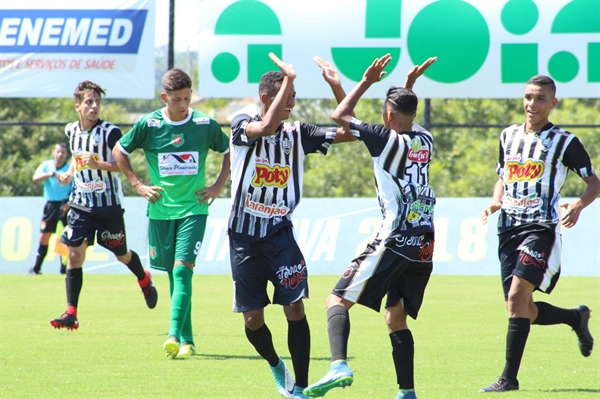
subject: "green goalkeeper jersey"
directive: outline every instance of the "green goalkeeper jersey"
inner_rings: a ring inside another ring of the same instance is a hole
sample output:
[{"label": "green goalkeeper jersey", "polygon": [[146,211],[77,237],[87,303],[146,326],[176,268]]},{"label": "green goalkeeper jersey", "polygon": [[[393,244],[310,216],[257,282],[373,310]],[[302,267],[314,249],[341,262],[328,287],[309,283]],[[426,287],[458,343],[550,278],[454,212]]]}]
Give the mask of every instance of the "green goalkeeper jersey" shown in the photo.
[{"label": "green goalkeeper jersey", "polygon": [[208,205],[196,202],[200,198],[193,193],[206,187],[205,170],[205,162],[209,149],[225,154],[229,151],[229,139],[216,121],[205,114],[191,109],[186,119],[178,122],[170,121],[165,114],[166,109],[161,109],[147,115],[138,120],[130,131],[118,141],[124,153],[130,154],[136,149],[140,148],[144,150],[152,185],[163,188],[161,200],[149,204],[147,214],[150,219],[161,220],[170,220],[179,219],[192,215],[208,215]]}]

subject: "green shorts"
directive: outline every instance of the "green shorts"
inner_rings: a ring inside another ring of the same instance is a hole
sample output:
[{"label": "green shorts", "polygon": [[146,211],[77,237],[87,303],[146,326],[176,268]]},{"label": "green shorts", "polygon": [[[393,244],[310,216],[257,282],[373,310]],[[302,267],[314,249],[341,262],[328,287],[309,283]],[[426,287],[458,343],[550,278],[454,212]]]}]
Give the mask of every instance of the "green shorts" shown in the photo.
[{"label": "green shorts", "polygon": [[180,261],[195,264],[196,258],[200,250],[206,227],[207,215],[195,215],[180,219],[172,220],[149,220],[149,248],[150,264],[151,268],[166,271],[172,271],[175,261]]}]

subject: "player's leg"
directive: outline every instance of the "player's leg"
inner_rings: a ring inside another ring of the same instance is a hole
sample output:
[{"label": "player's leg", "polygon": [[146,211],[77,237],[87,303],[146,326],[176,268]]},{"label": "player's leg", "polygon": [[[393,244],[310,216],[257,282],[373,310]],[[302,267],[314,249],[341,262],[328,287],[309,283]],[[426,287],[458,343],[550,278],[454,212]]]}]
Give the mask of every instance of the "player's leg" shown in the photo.
[{"label": "player's leg", "polygon": [[52,234],[55,232],[59,216],[60,207],[54,202],[47,202],[44,207],[42,219],[40,227],[39,244],[34,265],[29,269],[28,274],[32,275],[41,274],[41,268],[48,251],[49,240]]},{"label": "player's leg", "polygon": [[145,270],[141,262],[139,255],[134,251],[127,248],[126,230],[123,216],[124,210],[117,212],[112,212],[108,214],[95,215],[99,225],[97,236],[98,243],[113,253],[119,262],[123,263],[137,278],[137,282],[141,290],[147,305],[151,309],[155,307],[158,299],[157,291],[152,281],[150,272]]},{"label": "player's leg", "polygon": [[275,379],[277,389],[280,395],[290,398],[294,383],[291,374],[275,350],[271,332],[264,320],[264,308],[271,302],[266,292],[270,270],[266,265],[267,261],[258,249],[262,243],[253,243],[243,240],[235,239],[229,236],[231,270],[234,287],[234,312],[243,314],[245,335],[250,343],[261,357],[266,360]]},{"label": "player's leg", "polygon": [[70,210],[69,215],[68,226],[61,237],[61,242],[69,247],[69,251],[67,268],[65,278],[65,282],[67,302],[67,308],[65,312],[61,317],[51,320],[51,325],[56,328],[66,328],[70,330],[77,329],[79,325],[77,314],[78,302],[82,287],[82,282],[83,272],[82,267],[85,260],[87,247],[94,244],[95,234],[98,225],[91,214],[74,209]]},{"label": "player's leg", "polygon": [[[426,287],[433,269],[432,262],[414,262],[402,257],[398,257],[398,269],[404,270],[395,282],[389,287],[386,305],[385,318],[392,347],[392,354],[399,390],[396,399],[416,399],[414,387],[414,341],[412,333],[407,324],[407,317],[417,318],[423,300]],[[433,246],[433,236],[422,245]]]}]

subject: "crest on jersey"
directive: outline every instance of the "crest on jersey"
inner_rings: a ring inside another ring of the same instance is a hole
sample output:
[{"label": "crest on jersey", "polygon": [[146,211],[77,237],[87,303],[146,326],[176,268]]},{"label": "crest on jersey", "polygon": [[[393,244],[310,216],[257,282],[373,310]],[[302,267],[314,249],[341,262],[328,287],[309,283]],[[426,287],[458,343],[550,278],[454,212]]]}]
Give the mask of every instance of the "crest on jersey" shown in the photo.
[{"label": "crest on jersey", "polygon": [[548,137],[541,142],[541,143],[543,147],[543,152],[546,152],[551,148],[552,144],[552,139]]},{"label": "crest on jersey", "polygon": [[176,147],[177,147],[181,146],[184,142],[184,138],[183,135],[179,134],[174,134],[172,135],[171,144]]},{"label": "crest on jersey", "polygon": [[287,138],[282,139],[282,147],[285,153],[289,155],[291,151],[293,145],[291,140],[290,139],[286,137]]}]

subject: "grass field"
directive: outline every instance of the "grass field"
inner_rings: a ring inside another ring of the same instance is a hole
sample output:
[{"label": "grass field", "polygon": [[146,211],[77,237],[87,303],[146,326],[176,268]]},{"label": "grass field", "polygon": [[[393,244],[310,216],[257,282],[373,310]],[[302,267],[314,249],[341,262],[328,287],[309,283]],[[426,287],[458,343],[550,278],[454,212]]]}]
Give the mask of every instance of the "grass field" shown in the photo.
[{"label": "grass field", "polygon": [[[79,309],[80,329],[74,332],[51,329],[49,320],[60,315],[65,307],[64,280],[60,275],[27,276],[0,275],[1,398],[278,398],[269,368],[246,340],[241,316],[231,312],[232,290],[229,276],[194,275],[193,319],[199,355],[192,358],[171,360],[164,357],[162,348],[169,326],[168,280],[165,274],[156,274],[154,279],[159,291],[159,304],[154,310],[147,309],[133,277],[129,275],[85,274]],[[574,334],[568,326],[532,327],[519,376],[521,391],[502,394],[480,394],[477,389],[494,381],[502,371],[507,320],[499,280],[495,277],[436,276],[432,277],[418,321],[410,323],[415,338],[416,388],[419,398],[511,398],[580,399],[600,397],[600,358],[597,352],[587,359],[580,355]],[[394,398],[397,391],[389,341],[382,315],[358,306],[351,310],[350,365],[356,375],[353,387],[331,391],[325,398]],[[312,337],[311,383],[328,371],[329,359],[324,301],[338,276],[311,276],[311,299],[306,302]],[[600,309],[600,278],[562,277],[553,295],[536,294],[536,300],[546,300],[558,306],[569,307],[585,302],[592,309]],[[266,316],[278,351],[291,367],[286,341],[286,324],[280,307],[268,306]],[[591,333],[600,334],[600,316],[591,319]]]}]

